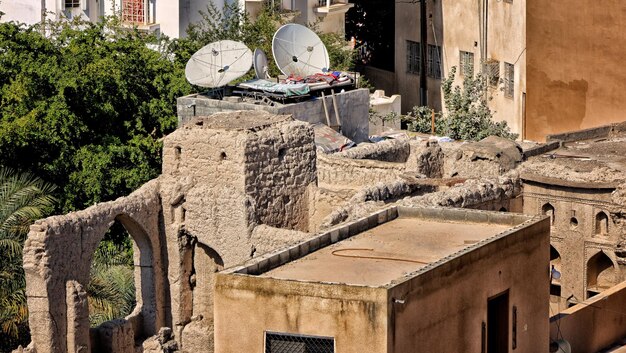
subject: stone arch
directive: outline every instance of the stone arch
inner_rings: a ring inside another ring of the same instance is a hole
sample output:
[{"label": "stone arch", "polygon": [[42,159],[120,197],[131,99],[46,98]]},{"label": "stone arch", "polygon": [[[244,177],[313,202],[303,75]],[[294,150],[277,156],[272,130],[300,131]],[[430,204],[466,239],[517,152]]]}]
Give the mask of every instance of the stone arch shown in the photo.
[{"label": "stone arch", "polygon": [[[123,226],[133,241],[133,261],[136,305],[132,312],[122,320],[115,320],[103,323],[92,331],[92,342],[99,343],[92,347],[92,352],[98,352],[99,346],[107,347],[110,342],[128,340],[128,337],[112,337],[116,335],[122,335],[127,328],[132,328],[132,342],[156,334],[159,327],[158,318],[156,275],[154,269],[154,251],[151,239],[145,229],[129,215],[122,213],[113,217],[104,231],[99,238],[98,242],[102,240],[107,230],[117,221]],[[124,325],[124,330],[118,327]],[[96,250],[94,246],[92,253]]]},{"label": "stone arch", "polygon": [[552,245],[550,245],[550,261],[551,267],[554,266],[554,267],[557,271],[561,272],[561,256],[557,249]]},{"label": "stone arch", "polygon": [[[588,292],[598,293],[613,286],[617,281],[617,276],[618,272],[614,263],[604,251],[600,251],[590,258],[587,263],[586,283]],[[589,297],[593,295],[588,295]]]},{"label": "stone arch", "polygon": [[542,206],[542,211],[541,209],[542,214],[550,217],[550,222],[551,226],[554,226],[555,218],[555,209],[553,205],[552,205],[548,202]]},{"label": "stone arch", "polygon": [[607,235],[609,230],[609,218],[607,214],[603,211],[601,211],[596,214],[595,219],[595,234],[598,235]]}]

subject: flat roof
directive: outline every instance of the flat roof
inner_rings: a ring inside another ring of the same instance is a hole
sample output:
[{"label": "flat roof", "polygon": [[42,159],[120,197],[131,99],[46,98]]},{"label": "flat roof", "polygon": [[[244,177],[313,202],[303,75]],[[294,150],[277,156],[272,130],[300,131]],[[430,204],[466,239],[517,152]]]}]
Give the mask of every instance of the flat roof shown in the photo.
[{"label": "flat roof", "polygon": [[450,221],[438,219],[425,219],[407,216],[401,216],[351,237],[313,252],[305,256],[263,273],[258,276],[280,279],[323,282],[343,283],[353,285],[378,286],[386,285],[419,269],[471,246],[480,241],[494,236],[511,228],[513,226],[493,223],[477,223],[465,221]]}]

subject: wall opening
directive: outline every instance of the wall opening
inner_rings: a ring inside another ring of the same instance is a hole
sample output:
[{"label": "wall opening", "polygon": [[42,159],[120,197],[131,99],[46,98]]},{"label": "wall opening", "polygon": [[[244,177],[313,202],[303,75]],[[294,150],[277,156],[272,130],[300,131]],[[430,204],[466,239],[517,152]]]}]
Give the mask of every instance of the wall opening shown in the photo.
[{"label": "wall opening", "polygon": [[587,293],[589,298],[613,286],[616,282],[616,272],[614,264],[608,256],[603,252],[599,252],[599,253],[590,258],[587,264]]},{"label": "wall opening", "polygon": [[561,269],[561,257],[559,252],[551,245],[550,248],[550,262],[551,272],[550,295],[550,302],[557,304],[561,302],[561,278],[560,278],[562,274]]},{"label": "wall opening", "polygon": [[202,315],[202,317],[212,321],[213,317],[213,290],[215,282],[215,273],[224,268],[224,262],[220,255],[213,249],[201,243],[197,243],[194,250],[193,257],[193,262],[192,275],[194,279],[193,296],[193,316],[197,316]]},{"label": "wall opening", "polygon": [[141,339],[156,333],[156,298],[153,267],[153,251],[147,234],[136,222],[126,215],[118,215],[95,251],[91,263],[89,283],[87,287],[90,326],[94,327],[115,319],[123,318],[132,323],[135,339]]},{"label": "wall opening", "polygon": [[555,218],[555,208],[549,203],[547,203],[542,206],[542,214],[548,216],[549,216],[551,226],[554,226]]},{"label": "wall opening", "polygon": [[507,353],[509,344],[508,334],[509,330],[509,294],[508,291],[499,295],[488,300],[487,327],[487,353]]},{"label": "wall opening", "polygon": [[596,215],[595,220],[595,234],[598,235],[607,235],[608,233],[608,215],[604,212],[601,211]]}]

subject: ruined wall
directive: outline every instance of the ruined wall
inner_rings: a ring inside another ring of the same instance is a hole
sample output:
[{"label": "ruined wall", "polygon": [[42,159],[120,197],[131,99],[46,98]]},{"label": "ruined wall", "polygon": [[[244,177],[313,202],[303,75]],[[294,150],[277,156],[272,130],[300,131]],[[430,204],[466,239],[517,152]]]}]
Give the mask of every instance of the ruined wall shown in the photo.
[{"label": "ruined wall", "polygon": [[357,188],[366,186],[381,182],[388,182],[398,180],[405,172],[405,163],[400,163],[384,162],[368,160],[355,160],[327,155],[319,154],[317,164],[318,179],[320,184],[335,185],[340,185],[343,187],[350,187]]},{"label": "ruined wall", "polygon": [[614,122],[623,121],[626,102],[623,98],[624,81],[626,83],[626,67],[622,64],[626,49],[626,34],[623,30],[626,20],[623,2],[618,0],[596,2],[583,0],[569,1],[554,1],[528,0],[527,5],[527,101],[526,138],[541,141],[549,134],[588,128]]},{"label": "ruined wall", "polygon": [[390,162],[394,162],[401,163],[406,162],[411,152],[409,144],[409,140],[391,139],[375,143],[364,143],[360,144],[355,147],[334,154],[335,156],[352,159],[366,159]]},{"label": "ruined wall", "polygon": [[[265,251],[271,246],[285,244],[292,240],[292,233],[276,233],[273,242],[255,236],[254,228],[261,225],[308,231],[309,189],[316,185],[314,136],[310,125],[294,120],[288,116],[278,116],[258,111],[222,113],[196,119],[165,138],[161,194],[164,201],[165,227],[168,241],[169,259],[169,279],[171,291],[172,325],[183,350],[213,349],[213,305],[211,292],[215,272],[251,258],[261,249]],[[290,234],[284,240],[279,234]]]},{"label": "ruined wall", "polygon": [[88,352],[90,344],[89,316],[86,289],[89,282],[89,272],[93,254],[98,244],[115,220],[120,221],[134,240],[135,283],[137,294],[137,306],[125,323],[126,333],[117,331],[114,327],[101,326],[92,333],[97,337],[103,335],[117,339],[129,336],[133,338],[151,335],[167,323],[166,310],[167,285],[164,271],[166,264],[162,262],[162,253],[165,239],[161,227],[159,184],[157,180],[146,184],[128,196],[109,202],[101,203],[80,211],[61,216],[53,216],[36,222],[32,226],[24,247],[24,266],[26,278],[26,292],[29,310],[29,322],[34,348],[40,353]]},{"label": "ruined wall", "polygon": [[[524,183],[524,213],[549,215],[552,221],[551,244],[559,255],[558,264],[561,278],[552,282],[560,288],[560,297],[567,298],[574,294],[574,300],[581,301],[598,292],[622,281],[624,277],[626,260],[617,248],[624,236],[624,227],[618,223],[622,212],[621,208],[612,202],[613,189],[588,187],[582,183],[577,187],[542,183],[526,179]],[[590,267],[590,259],[602,252],[611,262],[612,277],[608,283],[601,283],[593,289],[588,287],[588,271]],[[603,215],[606,216],[606,228],[603,227]]]}]

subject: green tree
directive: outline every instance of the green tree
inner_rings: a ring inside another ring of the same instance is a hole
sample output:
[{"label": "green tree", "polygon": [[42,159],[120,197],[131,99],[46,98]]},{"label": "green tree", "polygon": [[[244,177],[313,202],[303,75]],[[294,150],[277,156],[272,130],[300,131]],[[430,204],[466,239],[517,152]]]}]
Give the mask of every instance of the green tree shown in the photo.
[{"label": "green tree", "polygon": [[[519,135],[511,133],[506,121],[497,122],[493,121],[493,114],[488,105],[490,98],[487,77],[481,74],[475,75],[465,75],[461,86],[454,85],[456,67],[452,67],[449,76],[442,82],[442,89],[446,113],[435,113],[435,133],[439,135],[445,135],[457,140],[480,140],[491,135],[514,139]],[[404,119],[407,123],[409,130],[425,133],[431,133],[432,117],[433,110],[428,107],[416,107]]]},{"label": "green tree", "polygon": [[166,39],[161,51],[150,50],[146,45],[157,43],[155,38],[137,31],[118,27],[115,20],[107,19],[101,23],[73,22],[48,23],[49,37],[42,36],[37,26],[28,26],[12,23],[0,23],[0,97],[0,164],[29,171],[61,187],[55,192],[59,200],[58,212],[66,212],[125,195],[159,174],[161,159],[161,138],[176,127],[176,98],[191,92],[192,88],[185,80],[183,63],[168,58],[173,55]]},{"label": "green tree", "polygon": [[129,235],[125,234],[122,244],[116,244],[112,241],[106,239],[101,241],[94,255],[90,270],[90,281],[87,287],[90,325],[94,327],[111,320],[125,317],[131,313],[136,304],[136,296],[135,292],[132,244]]},{"label": "green tree", "polygon": [[26,345],[30,340],[27,320],[28,316],[25,293],[25,282],[22,264],[22,249],[30,224],[35,220],[43,217],[52,210],[55,200],[51,195],[56,188],[29,173],[19,173],[8,168],[0,167],[0,351],[7,352],[14,348],[19,344]]}]

